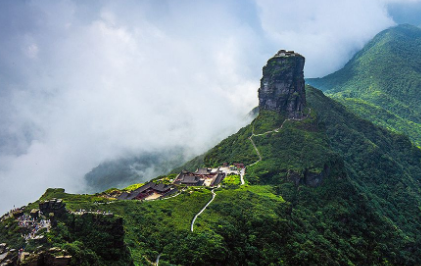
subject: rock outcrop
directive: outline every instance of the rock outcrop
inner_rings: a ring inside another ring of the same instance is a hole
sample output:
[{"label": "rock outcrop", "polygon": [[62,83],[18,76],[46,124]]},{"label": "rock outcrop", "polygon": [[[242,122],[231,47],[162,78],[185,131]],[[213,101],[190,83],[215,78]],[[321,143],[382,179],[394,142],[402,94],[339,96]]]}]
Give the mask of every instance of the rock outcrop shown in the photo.
[{"label": "rock outcrop", "polygon": [[280,50],[277,54],[268,61],[266,66],[263,67],[263,76],[261,80],[261,85],[259,89],[259,106],[260,110],[272,110],[285,115],[290,119],[302,119],[304,116],[304,109],[306,105],[305,87],[304,74],[303,70],[305,62],[305,58],[301,55],[290,51]]},{"label": "rock outcrop", "polygon": [[60,215],[64,213],[65,213],[66,209],[65,208],[65,204],[62,199],[57,199],[53,198],[53,199],[42,201],[39,204],[39,209],[43,214],[48,215],[49,213],[53,213],[56,215]]}]

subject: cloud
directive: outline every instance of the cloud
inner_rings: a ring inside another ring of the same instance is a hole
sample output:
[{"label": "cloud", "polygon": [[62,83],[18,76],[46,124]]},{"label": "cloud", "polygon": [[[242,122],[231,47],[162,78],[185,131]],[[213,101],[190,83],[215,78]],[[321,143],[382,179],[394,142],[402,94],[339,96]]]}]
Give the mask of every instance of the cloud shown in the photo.
[{"label": "cloud", "polygon": [[[78,2],[62,1],[52,7],[33,1],[19,9],[11,5],[4,12],[10,17],[23,13],[33,14],[25,21],[18,21],[21,25],[10,24],[0,43],[2,48],[1,83],[4,103],[1,107],[3,127],[1,135],[9,140],[3,142],[0,156],[1,206],[19,205],[38,198],[47,187],[64,187],[70,191],[82,191],[84,174],[103,161],[155,150],[161,150],[182,145],[188,147],[186,157],[202,152],[226,135],[234,132],[248,121],[244,116],[257,103],[256,92],[260,65],[253,69],[245,54],[250,54],[253,49],[253,30],[240,25],[239,21],[220,10],[224,7],[214,3],[207,6],[222,15],[216,23],[213,16],[202,5],[188,4],[191,12],[205,12],[199,22],[193,17],[185,17],[183,6],[175,6],[168,2],[153,21],[148,14],[163,6],[131,2],[132,6],[125,8],[117,7],[111,2],[96,9],[90,6],[79,6]],[[43,18],[37,27],[31,27],[39,18]],[[13,76],[5,75],[12,66]],[[89,17],[85,17],[86,8],[90,9]],[[161,17],[169,21],[162,24]]]},{"label": "cloud", "polygon": [[133,1],[43,1],[0,1],[0,141],[0,213],[14,204],[21,205],[38,198],[47,187],[64,187],[70,192],[84,191],[83,175],[102,162],[147,152],[185,146],[187,151],[186,157],[203,152],[221,139],[249,122],[244,115],[257,104],[257,93],[262,65],[281,48],[293,49],[307,57],[306,76],[323,75],[335,70],[346,62],[352,54],[379,31],[395,23],[387,14],[384,3],[375,1],[302,1]]},{"label": "cloud", "polygon": [[421,26],[421,19],[420,15],[421,9],[421,1],[419,0],[396,1],[392,0],[388,0],[387,3],[388,12],[393,18],[396,22],[400,24],[407,23],[415,25]]},{"label": "cloud", "polygon": [[297,51],[306,57],[306,77],[313,77],[323,76],[340,68],[353,53],[362,48],[364,44],[380,31],[395,24],[388,15],[384,3],[380,1],[348,0],[333,1],[329,0],[311,1],[304,0],[292,1],[258,0],[257,3],[259,7],[261,23],[268,37],[272,39],[278,46]]}]

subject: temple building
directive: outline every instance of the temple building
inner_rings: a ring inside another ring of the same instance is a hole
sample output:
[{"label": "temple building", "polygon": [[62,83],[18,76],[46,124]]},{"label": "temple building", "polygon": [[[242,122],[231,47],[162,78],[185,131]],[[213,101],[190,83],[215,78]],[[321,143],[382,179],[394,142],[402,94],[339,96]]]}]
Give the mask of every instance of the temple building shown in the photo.
[{"label": "temple building", "polygon": [[178,175],[173,183],[182,185],[191,186],[215,186],[219,184],[225,177],[225,173],[224,173],[218,169],[206,168],[201,168],[203,169],[198,169],[194,172],[183,171]]},{"label": "temple building", "polygon": [[139,200],[150,199],[155,199],[168,196],[178,191],[179,190],[172,185],[162,184],[157,184],[153,182],[150,182],[146,184],[131,192],[125,192],[121,194],[118,198],[118,199],[123,200],[131,200],[135,199]]}]

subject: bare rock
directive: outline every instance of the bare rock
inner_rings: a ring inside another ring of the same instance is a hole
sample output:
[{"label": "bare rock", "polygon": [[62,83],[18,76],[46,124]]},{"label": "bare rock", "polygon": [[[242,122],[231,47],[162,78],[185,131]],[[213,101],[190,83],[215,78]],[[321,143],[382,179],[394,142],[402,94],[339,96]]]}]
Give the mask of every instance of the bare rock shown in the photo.
[{"label": "bare rock", "polygon": [[263,76],[261,80],[261,85],[259,89],[259,110],[270,110],[275,111],[281,114],[285,114],[290,119],[302,119],[304,116],[304,110],[306,103],[304,73],[303,71],[305,62],[305,58],[301,55],[290,51],[281,50],[267,62],[267,65],[263,67]]}]

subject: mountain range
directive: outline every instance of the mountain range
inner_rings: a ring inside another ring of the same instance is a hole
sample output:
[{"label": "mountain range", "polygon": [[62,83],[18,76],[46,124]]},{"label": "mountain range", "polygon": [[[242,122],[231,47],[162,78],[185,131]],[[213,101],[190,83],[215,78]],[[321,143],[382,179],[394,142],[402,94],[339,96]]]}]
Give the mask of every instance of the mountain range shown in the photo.
[{"label": "mountain range", "polygon": [[[280,50],[264,66],[259,91],[259,113],[252,123],[222,141],[209,151],[168,174],[151,180],[162,187],[172,186],[176,189],[171,196],[148,200],[121,200],[121,195],[131,195],[145,186],[138,184],[122,189],[112,189],[92,195],[75,195],[65,193],[64,189],[48,189],[39,200],[2,218],[0,230],[0,242],[5,242],[10,248],[0,256],[10,260],[10,266],[18,261],[16,249],[25,248],[26,255],[22,265],[55,265],[48,261],[66,258],[67,265],[421,265],[421,175],[420,124],[421,54],[421,29],[408,25],[399,25],[379,33],[340,70],[322,78],[304,80],[304,56],[290,51]],[[186,174],[199,168],[205,172],[231,165],[239,174],[227,175],[220,186],[211,187],[182,185],[173,185],[179,173]],[[27,233],[20,217],[36,213],[40,208],[51,222],[51,227],[26,241],[20,236]]]}]

